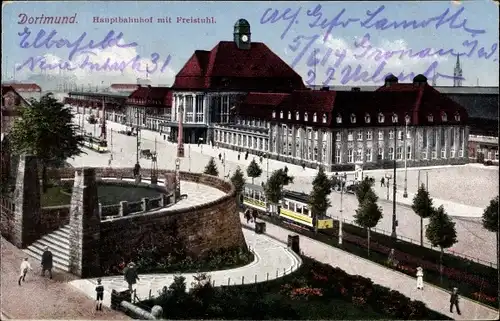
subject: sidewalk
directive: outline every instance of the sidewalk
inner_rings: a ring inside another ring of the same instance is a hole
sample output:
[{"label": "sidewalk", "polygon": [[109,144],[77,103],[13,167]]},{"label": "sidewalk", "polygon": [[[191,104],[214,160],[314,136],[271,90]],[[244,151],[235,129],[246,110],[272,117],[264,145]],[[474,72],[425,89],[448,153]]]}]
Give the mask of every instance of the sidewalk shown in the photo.
[{"label": "sidewalk", "polygon": [[[498,319],[498,311],[492,309],[468,299],[464,297],[460,297],[460,307],[462,315],[449,313],[449,303],[450,293],[444,290],[427,283],[424,286],[424,290],[416,290],[416,278],[412,278],[402,273],[394,271],[372,262],[353,255],[341,250],[311,239],[304,236],[300,236],[300,247],[302,252],[306,255],[322,262],[341,269],[350,274],[363,276],[371,279],[374,283],[385,286],[397,291],[414,300],[418,300],[424,302],[429,308],[444,314],[457,320],[493,320]],[[288,235],[294,233],[285,229],[266,222],[266,234],[270,235],[286,243]],[[246,222],[242,220],[242,225],[247,225]]]},{"label": "sidewalk", "polygon": [[1,242],[1,283],[0,292],[2,313],[10,319],[61,319],[72,320],[76,319],[93,320],[131,320],[125,314],[103,307],[103,311],[95,311],[95,301],[74,289],[67,282],[76,278],[72,275],[57,270],[53,271],[53,280],[40,277],[40,263],[30,258],[30,263],[34,270],[28,272],[25,283],[21,287],[17,284],[21,260],[27,256],[22,250],[18,249],[2,237]]}]

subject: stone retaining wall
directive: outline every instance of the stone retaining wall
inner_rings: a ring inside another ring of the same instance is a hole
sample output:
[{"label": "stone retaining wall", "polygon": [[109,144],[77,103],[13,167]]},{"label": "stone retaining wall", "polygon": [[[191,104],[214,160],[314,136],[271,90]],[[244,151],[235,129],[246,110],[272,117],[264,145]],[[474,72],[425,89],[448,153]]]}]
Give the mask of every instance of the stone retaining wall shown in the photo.
[{"label": "stone retaining wall", "polygon": [[69,216],[70,204],[66,205],[45,207],[41,207],[41,217],[39,230],[40,232],[40,237],[53,232],[69,224],[70,217]]}]

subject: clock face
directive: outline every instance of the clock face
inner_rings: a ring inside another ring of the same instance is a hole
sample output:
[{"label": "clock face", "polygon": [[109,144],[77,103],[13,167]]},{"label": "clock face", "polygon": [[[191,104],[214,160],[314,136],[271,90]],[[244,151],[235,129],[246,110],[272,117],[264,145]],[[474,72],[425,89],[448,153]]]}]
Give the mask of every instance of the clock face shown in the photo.
[{"label": "clock face", "polygon": [[243,35],[242,34],[241,39],[243,42],[247,42],[248,40],[248,36],[247,35]]}]

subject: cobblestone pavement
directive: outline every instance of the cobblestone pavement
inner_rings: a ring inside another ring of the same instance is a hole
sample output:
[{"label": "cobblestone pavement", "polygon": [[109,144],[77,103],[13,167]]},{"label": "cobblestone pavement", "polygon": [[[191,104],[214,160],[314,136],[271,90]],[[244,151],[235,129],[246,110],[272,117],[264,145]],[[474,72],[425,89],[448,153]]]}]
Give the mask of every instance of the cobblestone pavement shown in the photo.
[{"label": "cobblestone pavement", "polygon": [[[462,314],[460,316],[455,313],[449,313],[449,303],[450,293],[444,290],[424,282],[424,290],[416,290],[416,279],[395,271],[389,269],[341,250],[311,239],[304,236],[300,236],[300,246],[301,250],[305,255],[332,266],[337,267],[353,275],[360,275],[371,279],[374,283],[385,286],[398,291],[410,298],[424,302],[429,308],[449,316],[458,320],[491,320],[498,319],[498,311],[492,309],[468,299],[464,297],[460,297],[460,307]],[[287,242],[288,235],[293,233],[275,225],[266,222],[266,234],[271,236],[283,242]],[[246,220],[241,218],[242,225],[247,225]]]},{"label": "cobblestone pavement", "polygon": [[2,314],[6,315],[8,319],[30,319],[101,320],[130,320],[125,314],[103,307],[103,311],[95,311],[94,298],[90,298],[78,291],[67,283],[76,278],[68,273],[54,270],[52,280],[40,276],[40,263],[30,258],[29,261],[34,270],[28,272],[25,283],[20,287],[17,283],[21,261],[26,257],[25,253],[1,237],[1,278],[0,293]]},{"label": "cobblestone pavement", "polygon": [[[207,272],[211,277],[212,282],[215,286],[222,285],[262,282],[271,279],[282,276],[296,270],[301,264],[301,259],[282,244],[269,237],[255,233],[247,229],[243,229],[244,235],[247,243],[253,250],[255,254],[255,258],[254,262],[242,267],[226,270]],[[137,296],[141,299],[149,298],[150,295],[155,296],[162,290],[164,286],[169,286],[173,281],[175,274],[150,274],[146,275],[139,275],[140,279],[136,285]],[[128,288],[127,284],[124,280],[123,276],[115,276],[111,277],[102,277],[102,283],[105,289],[103,305],[110,306],[110,294],[112,289],[119,290],[123,290]],[[72,280],[70,284],[90,297],[95,295],[96,279]],[[186,283],[189,288],[194,280],[195,273],[181,274],[186,277]]]}]

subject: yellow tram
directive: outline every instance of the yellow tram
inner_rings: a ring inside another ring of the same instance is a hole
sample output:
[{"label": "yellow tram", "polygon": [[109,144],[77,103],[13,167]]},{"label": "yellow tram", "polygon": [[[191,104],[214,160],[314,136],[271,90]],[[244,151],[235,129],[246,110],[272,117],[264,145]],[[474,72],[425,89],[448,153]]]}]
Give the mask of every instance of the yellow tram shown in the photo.
[{"label": "yellow tram", "polygon": [[[313,228],[313,218],[308,203],[309,195],[292,191],[286,190],[283,191],[283,197],[279,205],[276,213],[270,212],[270,207],[267,201],[263,187],[258,185],[250,184],[245,184],[243,195],[243,204],[245,207],[255,209],[260,212],[277,215],[283,220],[292,222],[309,228]],[[318,229],[325,229],[333,227],[333,219],[323,215],[319,215],[317,219]]]},{"label": "yellow tram", "polygon": [[84,146],[92,150],[96,151],[100,153],[104,153],[108,152],[108,150],[107,141],[88,135],[84,135]]}]

